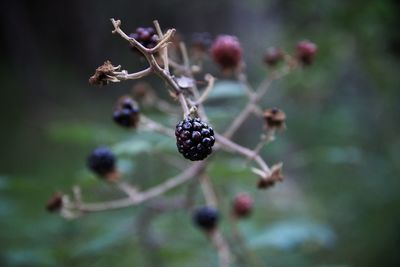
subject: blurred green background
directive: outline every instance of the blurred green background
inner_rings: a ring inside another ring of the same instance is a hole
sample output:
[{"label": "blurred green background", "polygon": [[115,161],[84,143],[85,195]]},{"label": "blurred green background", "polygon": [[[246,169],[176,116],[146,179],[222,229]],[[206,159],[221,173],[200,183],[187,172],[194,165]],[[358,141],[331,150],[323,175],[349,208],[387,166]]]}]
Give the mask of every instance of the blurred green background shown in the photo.
[{"label": "blurred green background", "polygon": [[[400,266],[400,257],[397,250],[400,246],[399,165],[400,152],[399,121],[400,110],[399,71],[400,45],[400,6],[398,1],[316,1],[240,0],[198,1],[161,0],[145,1],[9,1],[0,8],[1,83],[0,128],[0,266],[216,266],[217,260],[214,250],[205,237],[192,226],[190,216],[182,211],[152,215],[144,206],[91,215],[70,222],[46,212],[43,206],[54,190],[69,191],[73,184],[81,185],[88,200],[101,200],[117,198],[119,193],[93,177],[84,167],[88,152],[100,144],[111,145],[118,143],[128,150],[121,156],[120,165],[130,176],[129,180],[139,184],[144,188],[155,184],[176,173],[176,169],[167,166],[163,159],[176,154],[167,140],[158,135],[134,134],[117,127],[110,118],[115,101],[122,94],[128,93],[135,82],[122,83],[100,88],[89,87],[87,79],[106,58],[130,70],[138,70],[145,63],[127,49],[126,43],[111,34],[110,17],[120,18],[127,30],[159,20],[164,28],[176,27],[185,41],[190,41],[191,33],[207,31],[214,35],[225,33],[237,35],[242,42],[250,82],[256,86],[269,72],[262,63],[262,54],[268,46],[277,46],[293,53],[297,40],[308,39],[316,43],[319,49],[315,64],[311,67],[297,71],[282,81],[276,83],[263,102],[264,106],[278,106],[286,112],[288,130],[279,135],[275,142],[263,150],[262,155],[270,163],[283,161],[286,181],[267,191],[259,191],[254,188],[255,177],[237,157],[226,154],[216,155],[209,169],[224,204],[224,215],[228,212],[230,197],[240,191],[250,191],[257,200],[253,218],[240,223],[248,248],[247,254],[255,255],[270,266]],[[250,147],[256,143],[261,128],[257,119],[251,119],[236,137],[238,141]],[[157,79],[145,78],[164,98],[169,99],[162,83]],[[174,119],[166,120],[161,114],[149,109],[147,115],[174,126]],[[247,256],[234,266],[255,266]],[[223,216],[223,232],[229,237],[229,227],[225,225]],[[200,205],[203,201],[199,193],[195,202]],[[185,192],[185,186],[172,193]],[[160,169],[165,176],[159,177]]]}]

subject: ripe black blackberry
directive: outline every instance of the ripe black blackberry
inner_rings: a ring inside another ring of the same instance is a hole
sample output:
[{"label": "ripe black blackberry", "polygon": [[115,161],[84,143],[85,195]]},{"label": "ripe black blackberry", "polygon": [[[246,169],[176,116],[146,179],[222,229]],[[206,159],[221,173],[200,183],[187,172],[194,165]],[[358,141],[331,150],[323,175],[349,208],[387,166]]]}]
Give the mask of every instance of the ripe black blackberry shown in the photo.
[{"label": "ripe black blackberry", "polygon": [[121,126],[129,128],[136,128],[139,122],[140,118],[140,111],[135,102],[129,97],[123,97],[118,103],[113,115],[113,120],[118,124]]},{"label": "ripe black blackberry", "polygon": [[106,147],[98,147],[92,152],[88,158],[88,159],[87,163],[89,168],[95,173],[101,177],[105,177],[106,178],[115,172],[116,159],[114,155],[110,149]]},{"label": "ripe black blackberry", "polygon": [[[129,34],[129,37],[133,38],[136,40],[145,47],[150,49],[156,46],[156,45],[158,41],[158,37],[156,33],[154,28],[150,27],[145,28],[143,27],[138,27],[134,33]],[[131,48],[135,51],[137,51],[137,49],[133,47]]]},{"label": "ripe black blackberry", "polygon": [[179,152],[187,159],[193,161],[197,161],[205,159],[212,151],[212,147],[215,142],[214,132],[212,128],[206,123],[202,121],[198,118],[192,118],[188,117],[181,121],[177,124],[175,133],[177,142],[176,144]]},{"label": "ripe black blackberry", "polygon": [[199,208],[194,212],[193,216],[193,220],[196,225],[204,230],[208,231],[213,230],[216,226],[218,222],[219,218],[219,214],[216,208],[210,207],[205,206],[200,208]]}]

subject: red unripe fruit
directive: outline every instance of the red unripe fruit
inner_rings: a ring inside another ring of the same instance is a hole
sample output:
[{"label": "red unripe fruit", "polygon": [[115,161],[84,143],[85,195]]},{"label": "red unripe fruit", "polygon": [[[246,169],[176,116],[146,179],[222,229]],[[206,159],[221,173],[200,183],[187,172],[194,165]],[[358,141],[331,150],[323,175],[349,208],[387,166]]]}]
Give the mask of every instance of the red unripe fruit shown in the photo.
[{"label": "red unripe fruit", "polygon": [[317,46],[313,43],[309,41],[302,41],[298,43],[296,47],[296,56],[299,61],[304,65],[311,65],[313,61],[317,51]]},{"label": "red unripe fruit", "polygon": [[253,198],[249,195],[245,193],[239,193],[235,198],[233,202],[233,212],[236,217],[241,218],[249,216],[251,214],[253,206]]},{"label": "red unripe fruit", "polygon": [[212,45],[211,49],[211,53],[214,61],[224,69],[231,68],[236,68],[242,60],[242,48],[238,39],[236,36],[226,35],[219,35]]}]

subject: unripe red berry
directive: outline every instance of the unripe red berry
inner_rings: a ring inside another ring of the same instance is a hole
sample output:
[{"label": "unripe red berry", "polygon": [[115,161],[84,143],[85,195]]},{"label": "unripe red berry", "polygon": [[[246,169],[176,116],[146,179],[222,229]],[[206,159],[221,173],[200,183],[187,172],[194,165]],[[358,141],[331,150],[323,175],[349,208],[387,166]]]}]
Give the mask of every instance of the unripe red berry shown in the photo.
[{"label": "unripe red berry", "polygon": [[242,48],[238,39],[236,36],[226,35],[219,35],[214,42],[211,48],[211,53],[214,61],[224,69],[231,68],[236,68],[242,60]]},{"label": "unripe red berry", "polygon": [[236,217],[241,218],[249,216],[251,214],[253,206],[253,198],[249,195],[246,193],[240,193],[234,198],[233,205],[233,212]]},{"label": "unripe red berry", "polygon": [[271,66],[275,66],[278,62],[282,60],[284,55],[282,50],[278,48],[272,47],[271,47],[267,49],[264,55],[264,61],[267,65]]},{"label": "unripe red berry", "polygon": [[311,65],[313,61],[317,51],[317,46],[313,43],[309,41],[302,41],[298,43],[296,47],[296,56],[299,61],[304,65]]}]

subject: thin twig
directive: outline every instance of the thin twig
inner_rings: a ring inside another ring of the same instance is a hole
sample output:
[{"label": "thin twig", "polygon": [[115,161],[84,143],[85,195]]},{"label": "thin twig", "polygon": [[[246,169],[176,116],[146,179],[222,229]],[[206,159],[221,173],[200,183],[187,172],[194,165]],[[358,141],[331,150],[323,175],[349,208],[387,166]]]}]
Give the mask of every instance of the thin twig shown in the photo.
[{"label": "thin twig", "polygon": [[[232,123],[228,129],[227,129],[223,135],[228,138],[231,138],[234,134],[242,125],[246,120],[252,113],[253,111],[257,109],[257,104],[262,98],[268,90],[274,81],[280,79],[289,73],[291,69],[284,69],[281,73],[277,74],[273,73],[261,83],[256,91],[249,96],[249,101],[245,107]],[[251,87],[247,82],[244,86]]]},{"label": "thin twig", "polygon": [[128,80],[139,79],[152,73],[152,69],[149,67],[141,71],[133,73],[128,73],[127,71],[115,72],[114,73],[116,78],[121,81],[124,80]]},{"label": "thin twig", "polygon": [[214,87],[215,82],[215,78],[211,75],[210,74],[206,74],[205,79],[206,80],[208,81],[208,84],[206,88],[203,92],[201,96],[194,102],[195,105],[199,105],[203,103],[207,98],[209,94],[212,90]]},{"label": "thin twig", "polygon": [[208,175],[204,174],[200,177],[200,182],[203,194],[206,201],[207,206],[213,207],[217,208],[218,205],[216,204],[218,203],[216,195],[213,187],[211,183]]},{"label": "thin twig", "polygon": [[[160,51],[162,51],[161,56],[163,60],[164,70],[169,73],[169,68],[168,55],[168,51],[167,47],[165,47]],[[163,39],[164,35],[163,34],[159,23],[158,20],[154,20],[153,22],[155,26],[157,33],[158,34],[160,39]]]},{"label": "thin twig", "polygon": [[82,203],[77,209],[82,212],[98,212],[108,210],[112,210],[124,208],[136,205],[143,202],[158,196],[176,187],[189,180],[201,172],[205,166],[205,162],[198,162],[193,164],[187,169],[178,175],[171,178],[162,183],[147,190],[142,192],[139,192],[133,197],[110,201],[106,202],[90,203]]},{"label": "thin twig", "polygon": [[217,250],[219,259],[219,263],[220,267],[229,267],[232,259],[230,250],[228,245],[225,239],[219,230],[215,230],[211,232],[211,238],[213,243]]},{"label": "thin twig", "polygon": [[270,169],[263,159],[262,159],[260,155],[257,154],[253,151],[252,150],[242,146],[219,134],[215,133],[216,141],[222,145],[221,147],[227,149],[227,148],[232,150],[249,158],[254,160],[260,167],[264,173],[268,174],[270,173]]},{"label": "thin twig", "polygon": [[141,117],[140,121],[144,129],[151,131],[155,131],[160,133],[171,137],[175,137],[174,130],[171,129],[143,115],[141,115]]}]

